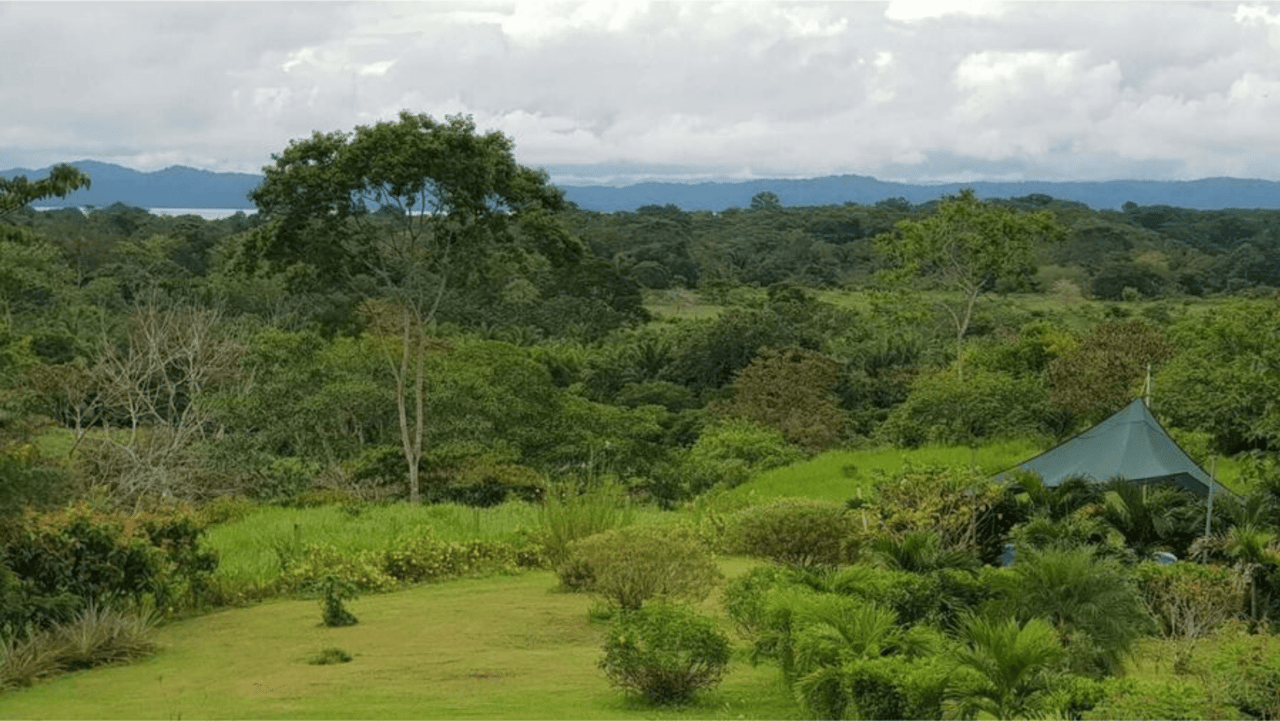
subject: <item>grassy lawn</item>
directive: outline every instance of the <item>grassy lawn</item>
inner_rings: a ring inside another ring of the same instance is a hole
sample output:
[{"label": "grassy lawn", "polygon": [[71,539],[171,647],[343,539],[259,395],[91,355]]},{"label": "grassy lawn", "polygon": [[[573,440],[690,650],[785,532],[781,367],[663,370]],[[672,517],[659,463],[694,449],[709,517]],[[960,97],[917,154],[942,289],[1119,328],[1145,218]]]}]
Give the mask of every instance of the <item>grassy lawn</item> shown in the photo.
[{"label": "grassy lawn", "polygon": [[726,498],[755,499],[800,496],[836,501],[845,501],[861,492],[869,498],[873,481],[880,472],[892,474],[900,470],[909,461],[922,465],[976,467],[984,473],[994,475],[1036,455],[1040,450],[1028,441],[1012,441],[988,444],[976,450],[966,446],[938,446],[909,450],[889,448],[849,451],[840,450],[825,452],[805,461],[761,473],[748,482],[726,493]]},{"label": "grassy lawn", "polygon": [[[142,663],[70,674],[25,690],[4,693],[0,718],[126,719],[229,718],[629,719],[634,718],[798,718],[798,711],[775,666],[750,667],[739,653],[720,687],[689,707],[653,709],[634,702],[610,687],[596,666],[607,625],[589,620],[591,597],[554,591],[557,581],[550,571],[515,576],[460,580],[381,595],[366,596],[347,603],[360,622],[352,627],[331,629],[321,626],[319,603],[308,600],[282,600],[176,622],[157,631],[162,650]],[[347,664],[309,665],[307,659],[330,646],[340,647],[355,657]],[[750,565],[740,559],[727,559],[726,574],[739,573]],[[706,601],[705,611],[723,616],[716,597]]]}]

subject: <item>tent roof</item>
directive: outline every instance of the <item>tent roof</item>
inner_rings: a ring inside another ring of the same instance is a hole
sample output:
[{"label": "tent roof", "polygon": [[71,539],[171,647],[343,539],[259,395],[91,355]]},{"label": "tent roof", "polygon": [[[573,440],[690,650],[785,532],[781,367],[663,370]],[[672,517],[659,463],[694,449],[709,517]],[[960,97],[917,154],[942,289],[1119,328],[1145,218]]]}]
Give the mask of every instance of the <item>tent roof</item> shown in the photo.
[{"label": "tent roof", "polygon": [[1036,457],[1000,474],[999,478],[1007,478],[1013,470],[1020,469],[1037,473],[1047,486],[1054,487],[1073,477],[1084,477],[1103,482],[1119,477],[1137,483],[1172,482],[1202,496],[1206,496],[1212,483],[1215,494],[1230,491],[1218,484],[1181,449],[1149,411],[1144,401],[1136,400],[1117,413],[1081,434]]}]

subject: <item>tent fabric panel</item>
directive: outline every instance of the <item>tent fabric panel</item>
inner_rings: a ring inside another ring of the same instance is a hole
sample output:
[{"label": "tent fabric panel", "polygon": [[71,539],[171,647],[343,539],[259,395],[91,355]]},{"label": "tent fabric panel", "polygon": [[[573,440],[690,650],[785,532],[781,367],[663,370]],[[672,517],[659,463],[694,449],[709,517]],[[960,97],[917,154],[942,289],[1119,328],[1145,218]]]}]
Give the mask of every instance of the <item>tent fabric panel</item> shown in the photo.
[{"label": "tent fabric panel", "polygon": [[1211,484],[1218,493],[1227,489],[1218,484],[1181,449],[1149,411],[1144,401],[1138,399],[1107,419],[1064,443],[1021,464],[1017,468],[1037,473],[1049,487],[1056,486],[1071,477],[1086,477],[1098,482],[1104,482],[1118,477],[1139,483],[1171,481],[1200,495],[1207,495]]}]

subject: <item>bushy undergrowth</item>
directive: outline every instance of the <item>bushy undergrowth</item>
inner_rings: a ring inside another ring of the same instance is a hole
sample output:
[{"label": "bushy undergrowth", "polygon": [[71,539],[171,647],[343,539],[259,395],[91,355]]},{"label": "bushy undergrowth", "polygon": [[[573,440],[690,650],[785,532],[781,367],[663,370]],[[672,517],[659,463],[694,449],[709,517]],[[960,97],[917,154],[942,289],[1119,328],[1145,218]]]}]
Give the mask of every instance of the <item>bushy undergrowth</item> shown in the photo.
[{"label": "bushy undergrowth", "polygon": [[698,692],[714,687],[722,680],[730,659],[731,646],[727,637],[717,629],[714,621],[686,607],[658,603],[619,615],[605,642],[605,654],[599,663],[609,681],[623,690],[636,693],[650,704],[676,704],[690,702]]},{"label": "bushy undergrowth", "polygon": [[29,511],[0,525],[3,542],[0,564],[10,572],[0,571],[0,637],[22,637],[35,630],[69,622],[73,613],[94,604],[120,604],[126,599],[135,606],[146,603],[166,613],[202,603],[210,576],[218,565],[218,555],[201,547],[203,526],[193,514],[183,511],[155,514],[128,515],[98,510],[85,503],[59,511],[39,513]]},{"label": "bushy undergrowth", "polygon": [[1186,563],[1167,565],[1144,563],[1135,569],[1143,599],[1152,615],[1160,622],[1164,636],[1171,638],[1192,640],[1209,637],[1230,622],[1241,618],[1246,608],[1247,583],[1242,573],[1234,568]]},{"label": "bushy undergrowth", "polygon": [[30,685],[38,680],[65,672],[136,660],[152,653],[156,645],[150,638],[155,625],[155,618],[149,614],[119,610],[91,603],[81,610],[69,622],[41,629],[21,639],[13,638],[0,645],[0,688]]}]

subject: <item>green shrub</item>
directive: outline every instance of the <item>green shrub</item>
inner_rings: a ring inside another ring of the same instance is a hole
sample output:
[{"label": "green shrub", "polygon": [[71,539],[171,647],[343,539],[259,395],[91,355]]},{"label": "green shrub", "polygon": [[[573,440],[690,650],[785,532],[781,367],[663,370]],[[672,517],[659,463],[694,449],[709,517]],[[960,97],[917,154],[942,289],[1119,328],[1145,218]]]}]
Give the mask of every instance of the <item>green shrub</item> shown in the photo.
[{"label": "green shrub", "polygon": [[1187,563],[1164,565],[1153,563],[1142,563],[1136,569],[1138,583],[1146,606],[1160,623],[1166,637],[1191,640],[1211,636],[1229,622],[1241,618],[1246,607],[1247,582],[1242,573],[1234,568]]},{"label": "green shrub", "polygon": [[332,627],[341,627],[355,625],[358,621],[356,617],[345,608],[344,601],[355,597],[355,590],[352,584],[339,579],[329,574],[317,582],[317,588],[321,596],[322,614],[322,621],[325,626]]},{"label": "green shrub", "polygon": [[1131,572],[1114,559],[1097,555],[1092,548],[1084,547],[1023,552],[1006,574],[991,574],[990,579],[1002,595],[995,603],[1003,610],[1025,620],[1037,617],[1047,618],[1058,632],[1068,651],[1067,659],[1072,670],[1083,675],[1102,676],[1115,673],[1140,637],[1156,630],[1156,622],[1144,605],[1136,580]]},{"label": "green shrub", "polygon": [[940,656],[925,656],[914,658],[898,655],[853,660],[841,668],[843,689],[850,702],[846,712],[850,718],[869,719],[943,719],[945,694],[952,672],[952,665]]},{"label": "green shrub", "polygon": [[864,602],[877,604],[893,611],[904,625],[938,620],[944,600],[941,584],[937,576],[920,574],[858,565],[840,570],[830,578],[828,587],[831,592],[856,598]]},{"label": "green shrub", "polygon": [[766,602],[770,591],[795,585],[797,581],[793,573],[788,569],[772,565],[753,568],[728,583],[722,593],[722,602],[726,611],[743,637],[750,639],[754,638],[762,631],[765,620]]},{"label": "green shrub", "polygon": [[570,546],[571,554],[568,566],[576,574],[588,573],[591,580],[589,589],[623,609],[636,610],[651,598],[704,600],[723,576],[715,562],[714,555],[691,528],[682,525],[671,527],[630,526],[599,534],[575,542]]},{"label": "green shrub", "polygon": [[350,662],[353,658],[351,654],[339,647],[327,647],[314,656],[309,659],[308,663],[312,665],[326,665],[344,663]]},{"label": "green shrub", "polygon": [[394,579],[412,584],[478,573],[497,572],[515,573],[518,568],[537,567],[542,566],[542,558],[538,548],[522,547],[507,542],[474,540],[465,542],[445,541],[429,535],[401,539],[390,549],[380,555],[380,569]]},{"label": "green shrub", "polygon": [[292,591],[312,589],[325,578],[332,577],[340,582],[348,584],[354,589],[367,592],[383,592],[393,590],[398,584],[396,579],[383,570],[380,557],[373,553],[347,554],[330,544],[307,544],[299,559],[281,574],[279,583],[283,590]]},{"label": "green shrub", "polygon": [[804,451],[786,441],[780,431],[737,418],[728,418],[705,429],[684,457],[679,470],[685,477],[684,483],[687,495],[695,496],[714,487],[731,488],[748,480],[752,474],[794,463],[804,458]]},{"label": "green shrub", "polygon": [[728,638],[718,630],[712,620],[686,608],[664,604],[652,604],[642,609],[622,614],[611,630],[605,642],[605,654],[599,663],[611,683],[627,691],[637,693],[650,704],[672,704],[690,702],[698,692],[715,686],[722,680],[729,661],[731,648]]},{"label": "green shrub", "polygon": [[127,662],[149,656],[156,646],[150,638],[156,622],[152,615],[118,610],[92,603],[77,613],[70,622],[37,631],[22,639],[12,639],[0,645],[0,689],[9,686],[27,686],[40,679],[65,672]]},{"label": "green shrub", "polygon": [[218,565],[217,554],[200,548],[203,526],[192,514],[185,511],[130,516],[102,511],[83,503],[60,511],[44,513],[27,512],[0,525],[0,566],[7,566],[17,580],[0,578],[0,594],[9,595],[9,601],[0,607],[0,634],[69,622],[71,613],[94,602],[105,603],[128,599],[139,605],[147,597],[158,608],[167,611],[200,603],[207,582]]},{"label": "green shrub", "polygon": [[730,546],[735,552],[791,566],[835,565],[851,562],[856,556],[857,519],[842,504],[809,499],[785,498],[738,512],[732,520],[728,532]]},{"label": "green shrub", "polygon": [[1240,718],[1239,712],[1209,699],[1202,683],[1188,679],[1162,680],[1139,680],[1131,678],[1111,678],[1101,681],[1106,696],[1092,708],[1082,714],[1081,719],[1157,719],[1180,720]]}]

